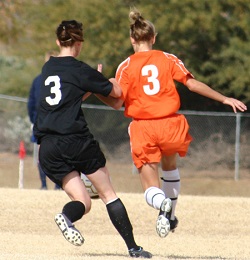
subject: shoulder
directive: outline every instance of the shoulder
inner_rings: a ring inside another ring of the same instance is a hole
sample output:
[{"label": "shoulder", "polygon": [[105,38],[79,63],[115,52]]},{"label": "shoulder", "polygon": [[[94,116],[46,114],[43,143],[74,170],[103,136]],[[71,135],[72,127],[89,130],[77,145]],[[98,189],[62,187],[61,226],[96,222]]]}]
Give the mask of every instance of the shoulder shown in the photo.
[{"label": "shoulder", "polygon": [[117,71],[120,71],[125,68],[129,66],[131,58],[132,57],[128,57],[128,58],[124,60],[124,61],[120,63],[117,69]]},{"label": "shoulder", "polygon": [[163,53],[164,55],[168,61],[168,62],[172,64],[172,66],[184,67],[184,63],[175,55],[170,53],[164,52]]},{"label": "shoulder", "polygon": [[78,64],[81,68],[82,69],[92,71],[97,71],[97,69],[95,69],[88,64],[82,61],[77,61],[80,63]]},{"label": "shoulder", "polygon": [[177,56],[173,54],[166,52],[163,51],[162,53],[168,60],[172,61],[176,62],[175,61],[179,60]]}]

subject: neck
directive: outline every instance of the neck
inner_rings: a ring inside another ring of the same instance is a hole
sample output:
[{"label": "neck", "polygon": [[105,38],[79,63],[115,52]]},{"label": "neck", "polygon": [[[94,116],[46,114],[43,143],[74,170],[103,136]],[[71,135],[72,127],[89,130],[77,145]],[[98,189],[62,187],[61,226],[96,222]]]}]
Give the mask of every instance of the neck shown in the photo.
[{"label": "neck", "polygon": [[60,52],[58,56],[58,57],[73,56],[74,56],[74,51],[70,48],[61,48]]},{"label": "neck", "polygon": [[133,44],[134,51],[137,52],[143,52],[152,50],[152,45],[146,42],[141,42]]},{"label": "neck", "polygon": [[70,47],[64,47],[60,46],[60,52],[58,56],[60,57],[71,56],[76,58],[80,53],[81,51],[82,46],[82,42],[76,42]]}]

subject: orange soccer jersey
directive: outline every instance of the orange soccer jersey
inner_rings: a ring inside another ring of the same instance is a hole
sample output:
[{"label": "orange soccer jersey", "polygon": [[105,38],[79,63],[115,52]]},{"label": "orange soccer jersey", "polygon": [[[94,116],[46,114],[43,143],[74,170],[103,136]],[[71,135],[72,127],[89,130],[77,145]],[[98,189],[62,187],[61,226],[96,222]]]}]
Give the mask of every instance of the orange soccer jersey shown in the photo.
[{"label": "orange soccer jersey", "polygon": [[125,115],[134,119],[129,126],[130,141],[132,157],[135,165],[139,169],[144,163],[160,162],[162,155],[168,156],[177,153],[181,156],[185,156],[192,138],[188,133],[189,127],[186,118],[182,115],[176,113],[180,106],[180,99],[173,80],[186,84],[187,75],[193,76],[179,59],[173,55],[160,51],[151,50],[146,52],[137,52],[121,63],[117,70],[116,77],[122,88],[123,92],[122,98],[125,104]]},{"label": "orange soccer jersey", "polygon": [[138,52],[132,55],[120,64],[116,73],[116,78],[122,88],[123,92],[122,98],[125,102],[125,115],[137,119],[152,119],[165,117],[175,113],[179,110],[180,104],[180,99],[174,81],[175,80],[184,84],[186,83],[187,75],[193,76],[185,67],[183,63],[175,56],[158,50],[152,50],[144,52]]}]

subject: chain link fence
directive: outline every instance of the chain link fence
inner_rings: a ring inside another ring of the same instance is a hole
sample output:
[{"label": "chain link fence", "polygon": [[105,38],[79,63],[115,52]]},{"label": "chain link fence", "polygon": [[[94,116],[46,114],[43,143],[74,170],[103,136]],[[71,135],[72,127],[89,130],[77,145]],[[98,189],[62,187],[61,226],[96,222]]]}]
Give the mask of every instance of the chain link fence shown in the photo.
[{"label": "chain link fence", "polygon": [[[249,177],[250,173],[250,114],[244,113],[226,113],[208,112],[186,111],[179,111],[186,116],[190,126],[190,134],[194,137],[187,156],[178,162],[179,168],[185,168],[185,171],[194,172],[208,171],[212,176],[221,172],[225,172],[228,177],[238,179],[243,172]],[[97,106],[84,104],[83,108],[85,116],[91,131],[99,142],[106,156],[108,161],[113,162],[132,165],[130,153],[129,138],[127,128],[130,122],[130,118],[125,118],[122,110],[117,111],[105,106]],[[31,131],[31,125],[27,113],[27,99],[0,95],[0,138],[1,142],[0,149],[0,153],[18,153],[20,140],[23,140],[28,154],[32,155],[34,147],[30,141]]]}]

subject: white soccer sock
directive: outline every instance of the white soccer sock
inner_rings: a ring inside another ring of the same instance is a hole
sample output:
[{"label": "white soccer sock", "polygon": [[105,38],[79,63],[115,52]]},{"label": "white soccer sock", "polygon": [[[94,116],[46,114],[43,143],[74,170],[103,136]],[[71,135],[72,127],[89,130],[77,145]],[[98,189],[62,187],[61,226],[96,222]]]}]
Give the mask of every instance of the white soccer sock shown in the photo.
[{"label": "white soccer sock", "polygon": [[156,187],[150,187],[145,191],[144,196],[145,199],[148,204],[149,205],[154,208],[158,210],[160,209],[162,202],[165,198],[165,196],[164,192],[160,189]]},{"label": "white soccer sock", "polygon": [[162,189],[167,197],[171,199],[172,201],[172,209],[171,220],[174,220],[175,216],[175,210],[179,193],[180,193],[180,177],[179,170],[177,169],[169,171],[162,171]]}]

